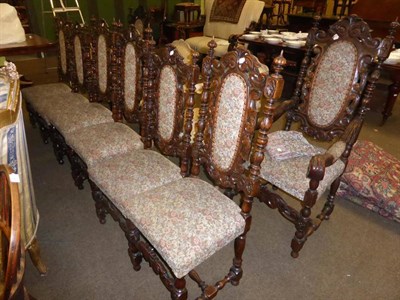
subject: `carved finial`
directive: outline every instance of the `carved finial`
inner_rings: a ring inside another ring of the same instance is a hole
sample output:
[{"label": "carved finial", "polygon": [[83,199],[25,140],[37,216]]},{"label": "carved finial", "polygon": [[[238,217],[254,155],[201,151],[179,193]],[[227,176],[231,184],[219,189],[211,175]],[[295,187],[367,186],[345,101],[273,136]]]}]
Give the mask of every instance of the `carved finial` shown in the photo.
[{"label": "carved finial", "polygon": [[214,37],[208,44],[209,49],[208,53],[210,57],[213,57],[214,55],[214,50],[217,46],[217,44],[214,39]]},{"label": "carved finial", "polygon": [[392,36],[394,36],[396,32],[398,27],[400,27],[400,23],[398,21],[398,17],[396,17],[396,19],[393,23],[392,21],[390,25],[389,34]]},{"label": "carved finial", "polygon": [[192,53],[192,64],[195,65],[196,65],[198,61],[200,56],[199,52],[196,51]]},{"label": "carved finial", "polygon": [[275,57],[273,61],[273,68],[275,73],[278,74],[281,72],[286,65],[287,64],[287,60],[284,58],[283,53],[284,51],[282,50],[279,56]]}]

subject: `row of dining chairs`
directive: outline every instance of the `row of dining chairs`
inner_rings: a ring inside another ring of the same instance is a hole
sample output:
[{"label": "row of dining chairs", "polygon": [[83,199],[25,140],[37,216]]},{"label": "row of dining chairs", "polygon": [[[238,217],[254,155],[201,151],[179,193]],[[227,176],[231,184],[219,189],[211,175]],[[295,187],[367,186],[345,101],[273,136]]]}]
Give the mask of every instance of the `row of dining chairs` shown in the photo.
[{"label": "row of dining chairs", "polygon": [[[187,299],[186,276],[195,281],[202,290],[198,299],[213,299],[228,282],[237,286],[243,274],[242,263],[247,233],[250,229],[252,202],[256,198],[274,208],[295,225],[296,232],[291,244],[293,257],[297,257],[306,240],[333,211],[334,197],[352,147],[358,136],[383,61],[389,54],[397,24],[393,23],[390,34],[383,40],[371,38],[368,25],[355,15],[341,19],[326,32],[319,30],[316,22],[307,39],[307,49],[293,96],[290,100],[278,102],[283,88],[282,71],[286,61],[282,56],[275,58],[273,73],[267,74],[260,72],[260,63],[249,51],[237,48],[217,59],[214,54],[215,41],[210,41],[208,54],[202,61],[201,72],[197,64],[199,57],[194,51],[190,64],[186,64],[172,44],[156,49],[150,27],[140,36],[133,27],[125,31],[116,23],[111,31],[104,22],[93,22],[87,27],[74,26],[64,22],[59,22],[60,60],[60,78],[69,81],[71,89],[65,84],[56,84],[46,97],[37,97],[40,86],[24,93],[33,122],[39,124],[43,136],[51,139],[58,161],[67,155],[71,163],[73,177],[77,186],[82,189],[84,180],[89,181],[100,222],[104,223],[108,214],[118,222],[128,241],[128,251],[134,270],[139,270],[143,259],[148,262],[170,293],[172,299]],[[233,263],[228,272],[216,284],[207,284],[194,269],[233,240],[235,249]],[[290,130],[293,122],[299,122],[304,133],[316,139],[334,141],[328,149],[312,146],[302,135]],[[311,208],[330,185],[330,190],[327,201],[320,215],[315,219],[311,217]],[[301,208],[298,212],[274,191],[277,187],[300,200]],[[285,113],[287,118],[285,131],[269,133],[272,123]],[[241,196],[238,204],[214,186]],[[139,135],[123,122],[139,123]],[[212,184],[198,177],[202,168],[211,179]],[[198,100],[195,95],[196,86],[200,81],[203,88]],[[169,160],[168,156],[180,157],[179,168]],[[195,105],[199,108],[198,122],[193,122]],[[74,92],[79,90],[89,93],[88,99]],[[110,111],[103,104],[111,105]]]}]

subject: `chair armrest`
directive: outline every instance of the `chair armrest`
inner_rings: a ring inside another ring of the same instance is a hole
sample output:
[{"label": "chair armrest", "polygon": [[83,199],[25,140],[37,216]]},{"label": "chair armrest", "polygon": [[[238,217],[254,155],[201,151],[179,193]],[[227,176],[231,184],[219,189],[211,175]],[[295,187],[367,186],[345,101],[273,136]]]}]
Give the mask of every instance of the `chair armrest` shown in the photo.
[{"label": "chair armrest", "polygon": [[274,112],[274,122],[280,118],[283,114],[290,110],[295,106],[295,101],[294,103],[293,99],[287,99],[289,100],[285,100],[278,104]]},{"label": "chair armrest", "polygon": [[312,157],[309,164],[307,172],[307,177],[311,179],[312,180],[321,181],[324,177],[325,173],[325,169],[330,166],[334,163],[334,156],[328,152],[323,153],[325,154],[318,154]]}]

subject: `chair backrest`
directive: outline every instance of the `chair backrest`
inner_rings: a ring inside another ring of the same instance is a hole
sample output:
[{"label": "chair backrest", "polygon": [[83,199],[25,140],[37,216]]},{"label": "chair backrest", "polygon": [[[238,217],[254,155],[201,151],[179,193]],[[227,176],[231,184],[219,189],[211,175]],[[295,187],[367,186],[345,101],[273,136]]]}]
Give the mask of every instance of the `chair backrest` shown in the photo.
[{"label": "chair backrest", "polygon": [[103,19],[91,19],[88,29],[90,36],[91,66],[90,78],[88,86],[89,98],[90,102],[105,102],[110,101],[110,83],[109,74],[111,39],[111,33],[107,24]]},{"label": "chair backrest", "polygon": [[70,63],[71,76],[72,88],[74,92],[80,91],[84,93],[87,89],[89,83],[90,84],[91,63],[92,59],[91,51],[90,34],[86,25],[81,25],[77,23],[72,26],[71,35],[71,43],[72,47]]},{"label": "chair backrest", "polygon": [[69,61],[71,58],[71,51],[72,49],[70,43],[70,34],[72,23],[61,19],[56,19],[57,32],[59,48],[58,59],[58,72],[59,80],[68,83],[66,84],[71,84],[70,79]]},{"label": "chair backrest", "polygon": [[192,175],[198,175],[200,165],[204,165],[208,173],[214,180],[215,184],[225,188],[234,188],[238,191],[245,190],[247,183],[244,174],[248,165],[253,137],[257,121],[257,102],[261,100],[267,76],[259,72],[260,63],[249,51],[239,48],[225,54],[218,60],[213,57],[213,50],[217,44],[213,41],[208,44],[212,47],[208,56],[203,59],[202,74],[204,81],[198,125],[193,151]]},{"label": "chair backrest", "polygon": [[228,40],[229,36],[233,34],[240,34],[244,32],[247,27],[253,22],[258,22],[259,20],[265,4],[264,2],[256,0],[247,0],[243,7],[240,17],[237,24],[225,22],[210,22],[210,16],[212,7],[215,0],[205,0],[205,11],[206,19],[203,31],[204,36],[220,38]]},{"label": "chair backrest", "polygon": [[156,79],[155,90],[154,109],[150,109],[154,114],[155,121],[153,138],[155,146],[165,155],[174,156],[180,156],[184,165],[182,172],[186,174],[188,165],[187,165],[191,140],[190,138],[191,128],[186,127],[193,117],[193,109],[195,90],[195,84],[198,83],[198,79],[200,70],[197,64],[199,53],[194,53],[191,64],[185,64],[183,58],[178,51],[173,45],[169,44],[160,48],[155,57],[155,63],[159,68]]},{"label": "chair backrest", "polygon": [[[287,131],[293,121],[299,121],[304,132],[320,140],[330,140],[342,133],[354,117],[364,112],[372,94],[379,72],[371,73],[375,67],[381,68],[379,64],[374,63],[376,56],[382,64],[385,56],[389,54],[390,50],[384,48],[393,44],[393,37],[383,41],[371,37],[369,27],[362,19],[354,15],[343,18],[329,28],[326,32],[317,30],[316,26],[310,31],[307,43],[308,51],[301,68],[293,98],[297,103],[293,110],[288,113]],[[368,78],[372,75],[373,82],[368,85]],[[316,55],[310,59],[312,52]]]},{"label": "chair backrest", "polygon": [[112,30],[112,53],[110,57],[111,81],[111,96],[113,116],[115,121],[122,121],[124,117],[128,122],[139,122],[140,116],[140,104],[143,95],[142,90],[142,70],[143,40],[141,35],[134,25],[130,25],[126,30],[122,30],[122,23],[113,23]]},{"label": "chair backrest", "polygon": [[1,260],[0,264],[2,269],[0,273],[2,283],[4,283],[3,290],[0,290],[0,299],[23,299],[24,291],[23,280],[25,268],[25,251],[21,241],[21,217],[18,185],[10,176],[13,172],[10,166],[0,165],[0,228],[2,249]]}]

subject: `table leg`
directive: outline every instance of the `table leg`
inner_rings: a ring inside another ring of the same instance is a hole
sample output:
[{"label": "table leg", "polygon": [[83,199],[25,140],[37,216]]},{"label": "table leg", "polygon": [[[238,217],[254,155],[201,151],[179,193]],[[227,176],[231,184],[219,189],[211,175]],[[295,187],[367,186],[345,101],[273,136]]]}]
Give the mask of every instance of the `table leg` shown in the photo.
[{"label": "table leg", "polygon": [[389,87],[388,97],[386,103],[385,102],[385,107],[382,113],[383,115],[381,126],[384,125],[387,120],[392,114],[392,110],[393,108],[400,91],[400,81],[393,81],[395,82],[391,85]]}]

